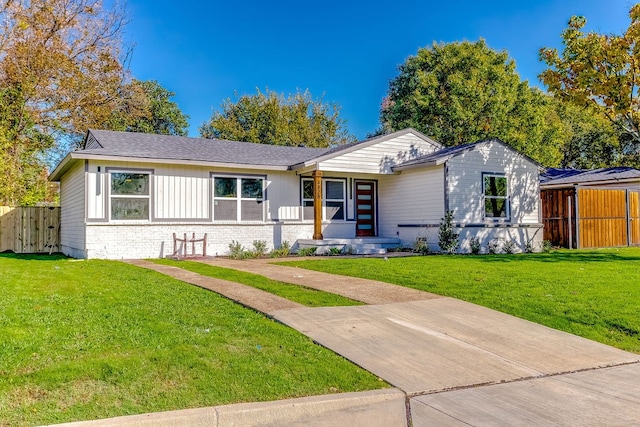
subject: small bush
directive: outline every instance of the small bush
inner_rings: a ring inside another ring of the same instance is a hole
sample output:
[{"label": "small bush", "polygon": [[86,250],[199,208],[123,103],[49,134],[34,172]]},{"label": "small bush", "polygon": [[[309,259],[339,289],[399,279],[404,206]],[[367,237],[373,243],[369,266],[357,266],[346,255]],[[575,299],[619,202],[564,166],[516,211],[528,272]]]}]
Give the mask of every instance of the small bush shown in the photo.
[{"label": "small bush", "polygon": [[439,228],[439,245],[441,250],[446,253],[451,254],[457,250],[459,246],[459,236],[454,230],[453,218],[454,219],[453,211],[447,211],[445,215],[441,220]]},{"label": "small bush", "polygon": [[477,237],[472,237],[470,240],[470,249],[472,254],[474,255],[478,255],[480,254],[482,249],[480,241],[481,240]]},{"label": "small bush", "polygon": [[548,253],[551,252],[552,248],[552,243],[548,240],[544,240],[542,243],[542,250],[544,253]]},{"label": "small bush", "polygon": [[533,244],[531,241],[527,241],[526,245],[525,246],[525,252],[528,253],[534,253],[535,251],[535,249]]},{"label": "small bush", "polygon": [[418,253],[424,255],[430,254],[430,250],[427,243],[425,238],[423,237],[418,237],[415,241],[413,245],[413,252]]},{"label": "small bush", "polygon": [[290,243],[287,241],[283,241],[278,249],[274,249],[271,253],[271,257],[286,257],[290,255],[291,247]]},{"label": "small bush", "polygon": [[315,255],[315,253],[317,249],[317,247],[312,247],[308,248],[304,248],[298,249],[297,254],[299,256],[310,256]]},{"label": "small bush", "polygon": [[514,254],[517,247],[517,243],[513,240],[507,240],[509,241],[505,241],[505,242],[502,249],[505,254]]},{"label": "small bush", "polygon": [[234,240],[232,240],[228,247],[229,247],[230,257],[233,259],[241,259],[245,258],[245,249],[241,244],[241,243]]},{"label": "small bush", "polygon": [[500,242],[498,239],[493,239],[488,242],[488,253],[491,254],[496,254],[499,252]]},{"label": "small bush", "polygon": [[326,254],[330,256],[335,256],[342,255],[343,252],[341,248],[334,247],[330,247]]},{"label": "small bush", "polygon": [[261,257],[265,255],[267,250],[267,242],[263,240],[254,240],[253,243],[254,249],[253,253],[256,258]]}]

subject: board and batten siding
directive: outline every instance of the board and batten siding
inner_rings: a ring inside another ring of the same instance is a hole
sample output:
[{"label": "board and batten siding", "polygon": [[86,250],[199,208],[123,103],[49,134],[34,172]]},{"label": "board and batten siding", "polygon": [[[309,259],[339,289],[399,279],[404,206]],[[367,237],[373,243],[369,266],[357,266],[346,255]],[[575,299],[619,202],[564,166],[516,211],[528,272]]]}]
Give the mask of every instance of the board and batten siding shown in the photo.
[{"label": "board and batten siding", "polygon": [[434,152],[438,148],[429,142],[413,134],[409,133],[379,143],[337,156],[333,158],[319,162],[319,170],[328,171],[354,173],[383,174],[391,174],[393,166],[405,161]]},{"label": "board and batten siding", "polygon": [[417,225],[434,224],[439,222],[444,213],[444,166],[436,166],[405,170],[399,175],[381,177],[379,181],[378,194],[378,217],[379,237],[401,237],[401,225],[417,230]]},{"label": "board and batten siding", "polygon": [[85,258],[85,241],[86,237],[85,228],[85,166],[84,162],[79,162],[74,166],[60,179],[60,200],[61,212],[60,235],[60,251],[66,255],[77,258]]},{"label": "board and batten siding", "polygon": [[510,200],[510,223],[519,224],[540,224],[539,209],[540,202],[539,189],[539,173],[537,165],[522,155],[499,143],[492,141],[478,146],[447,161],[447,175],[448,209],[454,212],[455,222],[463,224],[477,224],[485,222],[483,200],[483,173],[503,174],[507,177]]}]

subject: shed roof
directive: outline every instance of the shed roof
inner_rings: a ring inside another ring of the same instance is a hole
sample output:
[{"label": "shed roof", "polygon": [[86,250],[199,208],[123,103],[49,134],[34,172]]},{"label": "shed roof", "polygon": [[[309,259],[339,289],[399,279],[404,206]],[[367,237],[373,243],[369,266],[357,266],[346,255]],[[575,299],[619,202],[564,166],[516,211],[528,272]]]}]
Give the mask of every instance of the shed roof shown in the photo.
[{"label": "shed roof", "polygon": [[540,175],[541,186],[570,186],[584,184],[591,184],[622,181],[640,181],[640,170],[630,167],[612,167],[610,168],[602,168],[590,170],[586,169],[570,169],[549,168]]}]

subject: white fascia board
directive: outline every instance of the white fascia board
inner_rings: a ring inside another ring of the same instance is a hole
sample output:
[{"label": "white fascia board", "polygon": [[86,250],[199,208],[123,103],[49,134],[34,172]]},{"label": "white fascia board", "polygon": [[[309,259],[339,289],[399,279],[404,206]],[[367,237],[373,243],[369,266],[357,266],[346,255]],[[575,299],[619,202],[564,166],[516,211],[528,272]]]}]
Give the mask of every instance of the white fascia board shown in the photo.
[{"label": "white fascia board", "polygon": [[229,168],[241,169],[264,170],[269,170],[284,171],[289,170],[289,166],[264,165],[260,165],[237,163],[211,162],[177,159],[146,158],[138,157],[114,156],[110,156],[90,154],[85,154],[81,152],[71,152],[72,159],[82,159],[106,161],[112,161],[161,164],[182,165]]}]

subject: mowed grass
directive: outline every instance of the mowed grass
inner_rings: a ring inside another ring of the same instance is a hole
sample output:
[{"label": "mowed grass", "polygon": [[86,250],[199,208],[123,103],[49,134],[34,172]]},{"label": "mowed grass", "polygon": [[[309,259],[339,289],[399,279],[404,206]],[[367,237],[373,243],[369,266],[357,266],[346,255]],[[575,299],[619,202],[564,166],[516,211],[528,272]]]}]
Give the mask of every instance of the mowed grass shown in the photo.
[{"label": "mowed grass", "polygon": [[363,303],[356,301],[334,294],[283,282],[275,281],[259,275],[192,261],[173,260],[164,258],[166,259],[156,259],[150,260],[156,263],[174,266],[206,276],[227,280],[248,285],[299,303],[311,307],[344,306],[364,305]]},{"label": "mowed grass", "polygon": [[263,401],[319,394],[373,389],[387,387],[386,383],[291,329],[215,294],[150,271],[115,261],[76,261],[57,256],[20,256],[0,253],[0,426],[37,425],[238,402]]},{"label": "mowed grass", "polygon": [[468,255],[447,256],[443,255],[421,257],[378,259],[339,259],[335,258],[283,263],[289,265],[338,274],[379,280],[460,299],[471,302],[633,352],[640,353],[640,248],[622,248],[597,250],[561,251],[545,254],[495,255],[472,256]]}]

